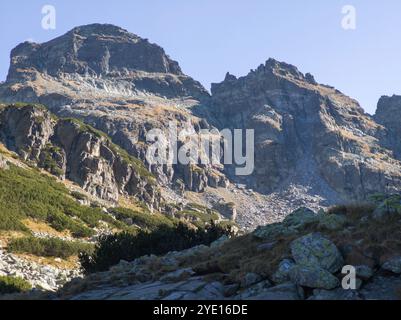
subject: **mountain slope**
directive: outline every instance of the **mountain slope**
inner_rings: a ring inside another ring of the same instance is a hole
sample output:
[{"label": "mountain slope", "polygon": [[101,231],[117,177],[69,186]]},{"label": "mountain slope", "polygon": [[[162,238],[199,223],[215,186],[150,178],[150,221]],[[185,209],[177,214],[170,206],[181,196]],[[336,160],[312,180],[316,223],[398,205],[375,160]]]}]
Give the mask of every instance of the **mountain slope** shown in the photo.
[{"label": "mountain slope", "polygon": [[142,163],[112,143],[106,135],[74,119],[59,119],[42,106],[30,104],[0,105],[0,288],[3,284],[3,277],[16,281],[13,277],[24,278],[33,288],[48,291],[55,290],[71,279],[82,276],[82,271],[78,262],[78,253],[91,250],[100,237],[110,234],[124,232],[135,234],[141,231],[148,232],[163,227],[172,228],[180,222],[192,228],[203,227],[213,221],[217,223],[232,224],[222,218],[218,212],[199,206],[168,204],[161,196],[153,176],[144,168]]},{"label": "mountain slope", "polygon": [[223,82],[212,86],[212,104],[209,111],[214,115],[218,127],[241,128],[255,128],[255,173],[245,181],[252,187],[263,192],[270,192],[288,183],[299,184],[315,184],[315,192],[328,196],[337,193],[339,198],[348,199],[361,199],[374,192],[393,192],[400,189],[401,175],[401,163],[394,157],[393,150],[383,145],[381,139],[386,133],[386,129],[364,112],[357,102],[331,87],[318,84],[310,74],[304,75],[296,67],[270,59],[246,76],[238,78],[228,74]]},{"label": "mountain slope", "polygon": [[[252,233],[232,239],[222,238],[208,246],[200,246],[190,249],[161,256],[147,255],[130,262],[122,261],[101,274],[92,274],[83,279],[78,279],[67,284],[54,298],[80,300],[224,300],[400,300],[401,274],[400,242],[399,237],[400,230],[401,196],[395,195],[390,197],[377,196],[365,204],[344,205],[333,207],[328,211],[317,214],[307,208],[300,208],[289,215],[283,222],[260,227]],[[353,288],[349,270],[350,265],[355,268],[355,283]],[[346,289],[341,286],[345,282],[352,287]]]},{"label": "mountain slope", "polygon": [[[6,102],[20,102],[40,103],[49,107],[51,111],[60,116],[78,118],[102,131],[106,132],[116,143],[146,163],[145,155],[147,147],[146,134],[152,127],[167,130],[170,122],[177,122],[179,128],[198,131],[200,127],[208,127],[208,123],[192,115],[188,109],[210,99],[209,94],[198,82],[183,74],[178,64],[167,56],[162,48],[120,28],[110,25],[94,24],[75,28],[63,36],[43,44],[38,44],[26,42],[16,47],[11,53],[11,63],[7,80],[0,88],[0,100]],[[152,171],[164,185],[182,181],[188,190],[203,191],[207,185],[226,184],[227,180],[213,168],[194,168],[185,165],[161,166],[148,164],[148,169]]]},{"label": "mountain slope", "polygon": [[[119,208],[113,208],[111,204],[92,196],[84,190],[68,181],[58,180],[44,171],[39,170],[29,162],[22,161],[15,153],[11,152],[0,143],[0,276],[19,277],[28,281],[33,288],[49,291],[54,291],[65,283],[76,277],[83,276],[76,258],[81,249],[91,248],[99,236],[118,230],[136,231],[139,225],[143,228],[156,228],[157,223],[171,225],[173,221],[159,214],[152,214],[145,208],[139,209],[140,213],[128,210],[138,217],[129,224],[114,212]],[[148,216],[152,222],[143,224]]]},{"label": "mountain slope", "polygon": [[10,150],[19,154],[23,160],[28,160],[34,162],[40,167],[61,178],[66,178],[78,184],[88,192],[102,199],[117,202],[120,194],[136,196],[138,200],[145,201],[150,208],[158,208],[161,200],[155,185],[154,177],[145,169],[140,161],[128,155],[111,142],[107,136],[73,119],[58,119],[52,116],[45,108],[31,105],[11,105],[0,108],[0,141]]},{"label": "mountain slope", "polygon": [[[365,113],[356,101],[331,87],[317,83],[312,75],[302,73],[294,66],[271,59],[244,77],[236,78],[228,73],[224,82],[212,85],[212,96],[196,81],[183,73],[178,64],[167,56],[162,48],[120,28],[110,25],[94,24],[75,28],[64,35],[43,44],[23,43],[12,50],[10,70],[6,82],[0,85],[0,101],[13,102],[20,101],[42,103],[58,116],[77,118],[110,136],[112,141],[143,162],[146,168],[153,173],[162,192],[170,201],[178,203],[199,202],[211,208],[218,208],[221,202],[233,204],[241,226],[251,229],[262,223],[278,221],[302,204],[317,210],[343,200],[363,199],[375,192],[397,192],[400,188],[401,176],[397,124],[387,112],[372,117]],[[166,132],[170,122],[176,122],[179,128],[195,133],[202,129],[223,128],[255,129],[255,172],[249,177],[234,176],[232,166],[189,165],[152,165],[147,162],[145,155],[149,145],[145,135],[152,129],[158,128]],[[116,188],[102,192],[116,195]]]}]

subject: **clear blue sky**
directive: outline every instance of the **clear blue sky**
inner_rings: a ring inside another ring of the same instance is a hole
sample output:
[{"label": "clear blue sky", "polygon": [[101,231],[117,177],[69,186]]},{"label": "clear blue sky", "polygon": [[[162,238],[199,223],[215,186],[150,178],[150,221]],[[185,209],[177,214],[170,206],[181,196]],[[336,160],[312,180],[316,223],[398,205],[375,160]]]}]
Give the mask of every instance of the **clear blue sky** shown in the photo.
[{"label": "clear blue sky", "polygon": [[[141,1],[129,0],[45,0],[0,0],[0,81],[5,79],[9,63],[9,51],[23,40],[31,39],[37,42],[44,42],[64,33],[76,26],[95,22],[115,24],[161,45],[171,57],[179,62],[184,72],[199,80],[209,89],[211,82],[220,82],[227,71],[238,76],[244,75],[270,57],[296,65],[303,72],[311,72],[319,82],[332,85],[347,94],[357,99],[368,112],[373,113],[380,95],[401,94],[401,0],[274,0],[145,0]],[[57,30],[43,30],[41,26],[41,7],[47,4],[54,5],[57,11]],[[357,10],[357,30],[347,31],[341,27],[342,6],[352,4]]]}]

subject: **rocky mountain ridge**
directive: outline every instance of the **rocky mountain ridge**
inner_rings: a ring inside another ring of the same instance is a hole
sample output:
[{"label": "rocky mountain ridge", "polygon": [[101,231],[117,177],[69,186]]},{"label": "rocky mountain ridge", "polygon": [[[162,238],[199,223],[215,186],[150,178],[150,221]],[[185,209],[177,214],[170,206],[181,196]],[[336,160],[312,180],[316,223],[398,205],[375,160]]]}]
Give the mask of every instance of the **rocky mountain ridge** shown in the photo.
[{"label": "rocky mountain ridge", "polygon": [[118,202],[120,194],[124,194],[134,196],[145,203],[151,208],[159,209],[161,198],[155,184],[154,177],[145,169],[140,161],[129,156],[119,149],[104,135],[79,122],[72,119],[58,119],[54,117],[43,107],[26,105],[26,106],[11,105],[0,108],[0,141],[10,150],[20,155],[22,159],[31,161],[60,178],[66,178],[76,183],[91,194],[105,200]]},{"label": "rocky mountain ridge", "polygon": [[[397,298],[401,272],[398,237],[400,206],[399,192],[401,187],[400,128],[401,100],[399,96],[381,97],[375,117],[366,114],[357,101],[326,85],[319,84],[312,75],[302,73],[294,66],[271,59],[243,77],[238,78],[228,73],[224,81],[213,85],[211,95],[196,81],[183,73],[178,64],[167,56],[162,48],[115,26],[95,24],[75,28],[63,36],[43,44],[25,42],[12,50],[10,70],[6,82],[0,84],[0,100],[7,103],[0,106],[0,141],[8,150],[17,154],[18,161],[11,156],[4,160],[0,151],[0,174],[27,183],[39,175],[33,175],[26,181],[22,179],[38,167],[59,178],[72,182],[92,197],[113,204],[97,207],[84,196],[63,190],[63,202],[71,206],[60,213],[52,208],[46,215],[38,204],[25,212],[10,211],[0,221],[13,231],[28,232],[31,240],[42,238],[43,233],[25,228],[27,224],[40,222],[43,228],[90,237],[105,225],[115,231],[145,229],[186,220],[194,229],[214,221],[228,223],[222,216],[239,222],[242,228],[255,231],[235,239],[222,238],[208,247],[204,246],[160,256],[147,256],[112,267],[109,271],[73,281],[50,298],[66,299],[356,299]],[[194,134],[203,129],[255,129],[255,171],[251,176],[239,177],[233,174],[233,166],[189,165],[151,165],[144,156],[149,145],[145,136],[153,127],[166,131],[171,121]],[[32,276],[26,278],[53,290],[80,273],[75,269],[61,272],[45,269],[18,259],[1,248],[0,253],[5,262],[0,267],[8,275],[29,267]],[[340,288],[341,268],[347,264],[357,267],[357,289],[347,292]],[[127,198],[133,196],[148,208],[114,208],[123,200],[134,206]],[[331,204],[370,199],[368,203],[339,206],[326,210]],[[73,238],[57,232],[57,238],[69,242]],[[18,162],[28,166],[19,172],[13,165]],[[372,200],[370,194],[383,193]],[[55,188],[53,180],[44,180]]]},{"label": "rocky mountain ridge", "polygon": [[[312,75],[302,73],[294,66],[271,59],[243,77],[238,78],[228,73],[222,83],[212,85],[212,96],[196,81],[184,74],[177,63],[168,57],[162,48],[122,29],[111,25],[94,24],[75,28],[66,34],[44,44],[24,43],[12,50],[10,70],[6,82],[0,85],[0,100],[11,104],[20,101],[42,103],[58,116],[77,118],[108,134],[116,144],[141,161],[156,176],[158,184],[178,202],[187,202],[187,191],[204,193],[206,205],[213,207],[215,201],[210,198],[225,199],[236,204],[240,223],[245,227],[247,221],[252,221],[248,227],[254,228],[261,222],[271,221],[270,215],[281,219],[299,205],[313,203],[314,208],[325,208],[335,203],[365,198],[376,192],[397,192],[400,187],[401,170],[397,137],[399,125],[381,106],[375,118],[366,114],[358,103],[330,86],[319,84]],[[178,123],[178,128],[196,132],[201,129],[224,128],[255,129],[255,172],[249,177],[238,177],[233,174],[233,166],[187,165],[150,165],[145,156],[149,144],[146,140],[146,133],[155,127],[167,132],[170,121]],[[257,196],[263,203],[248,210],[248,193]],[[390,101],[385,99],[379,105],[389,105]],[[229,190],[229,179],[234,183]]]},{"label": "rocky mountain ridge", "polygon": [[202,191],[208,186],[226,185],[228,180],[213,167],[194,167],[182,165],[170,166],[153,166],[148,164],[145,156],[147,147],[146,133],[154,127],[167,131],[169,123],[173,121],[178,123],[179,128],[196,131],[209,125],[192,114],[188,109],[210,99],[209,94],[198,82],[183,74],[177,62],[170,59],[160,47],[122,29],[111,25],[94,24],[75,28],[66,34],[44,44],[24,43],[16,47],[11,54],[11,63],[7,82],[0,87],[0,99],[8,103],[23,102],[40,103],[46,106],[58,116],[78,118],[100,130],[105,132],[119,145],[136,157],[140,158],[157,177],[162,184],[183,185],[187,190]]},{"label": "rocky mountain ridge", "polygon": [[297,177],[302,172],[307,178],[315,177],[315,186],[319,193],[328,196],[337,194],[337,199],[362,199],[372,193],[380,191],[392,193],[400,188],[400,163],[395,154],[395,149],[388,143],[384,143],[384,137],[391,135],[381,124],[375,122],[374,118],[365,113],[357,102],[331,87],[317,83],[310,74],[303,75],[296,67],[270,59],[264,64],[253,70],[246,76],[239,78],[228,74],[222,83],[212,85],[212,102],[209,108],[215,119],[218,127],[241,128],[255,128],[255,170],[253,175],[247,178],[247,182],[253,189],[268,193],[283,185],[282,181],[304,184],[303,177]]},{"label": "rocky mountain ridge", "polygon": [[105,79],[110,79],[122,85],[126,85],[127,91],[143,90],[160,95],[164,94],[170,98],[183,96],[208,97],[207,93],[200,84],[183,74],[177,62],[172,60],[167,56],[162,48],[123,29],[112,25],[93,24],[88,26],[78,27],[73,29],[64,35],[46,43],[42,44],[30,42],[25,42],[16,47],[11,53],[11,63],[6,82],[11,83],[17,83],[23,80],[34,80],[38,74],[43,74],[53,78],[68,79],[69,75],[84,77],[88,82]]}]

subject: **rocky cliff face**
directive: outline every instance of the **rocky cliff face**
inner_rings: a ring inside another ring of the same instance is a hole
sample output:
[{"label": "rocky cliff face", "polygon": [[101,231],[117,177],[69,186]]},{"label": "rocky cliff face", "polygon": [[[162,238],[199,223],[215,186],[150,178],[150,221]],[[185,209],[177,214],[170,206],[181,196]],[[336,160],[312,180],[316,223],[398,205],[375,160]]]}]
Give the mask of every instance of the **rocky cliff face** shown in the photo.
[{"label": "rocky cliff face", "polygon": [[[377,115],[372,117],[365,113],[357,102],[331,87],[317,83],[312,75],[302,73],[294,66],[271,59],[246,76],[238,78],[228,73],[224,81],[212,86],[212,96],[196,81],[183,73],[178,64],[167,56],[162,48],[122,29],[111,25],[95,24],[76,28],[64,35],[46,43],[38,44],[25,42],[12,50],[10,70],[6,82],[0,85],[0,101],[14,103],[19,101],[44,104],[57,116],[76,118],[108,134],[115,143],[140,160],[157,178],[159,184],[181,193],[185,190],[200,192],[207,191],[209,187],[229,187],[228,175],[238,185],[217,195],[236,203],[241,221],[249,220],[249,200],[238,203],[245,193],[264,193],[263,203],[251,210],[253,216],[263,216],[263,222],[277,210],[288,213],[296,207],[313,203],[314,207],[325,206],[346,199],[364,198],[371,193],[398,191],[401,184],[400,146],[398,142],[399,128],[393,114],[398,114],[397,97],[381,99]],[[150,143],[146,141],[146,134],[155,127],[166,132],[171,121],[176,122],[179,128],[195,132],[213,127],[255,129],[255,171],[250,177],[234,176],[232,166],[221,167],[205,165],[150,165],[145,156]],[[56,170],[74,175],[68,168],[63,168],[67,156],[50,150],[56,165]],[[41,136],[33,139],[44,140],[49,133],[44,129]],[[103,192],[114,194],[114,190]]]},{"label": "rocky cliff face", "polygon": [[172,60],[167,56],[162,48],[123,29],[112,25],[95,24],[76,28],[62,36],[43,44],[25,42],[16,47],[11,53],[11,64],[7,79],[8,83],[30,80],[34,81],[38,73],[44,75],[55,78],[71,77],[81,76],[89,80],[107,78],[118,81],[130,91],[143,90],[160,95],[165,95],[170,97],[189,96],[200,97],[208,95],[200,84],[187,76],[183,74],[177,62]]},{"label": "rocky cliff face", "polygon": [[[189,108],[209,101],[210,96],[200,83],[185,75],[181,70],[178,64],[167,56],[162,48],[120,28],[112,25],[94,24],[75,28],[66,34],[49,42],[41,44],[26,42],[19,45],[11,53],[11,63],[7,81],[0,88],[0,100],[7,102],[31,102],[44,104],[58,116],[78,118],[111,136],[113,141],[146,163],[145,155],[147,147],[146,134],[152,127],[167,130],[170,121],[177,121],[179,127],[199,130],[201,120],[190,112]],[[226,185],[228,180],[215,168],[183,166],[153,166],[147,164],[149,170],[153,171],[163,185],[174,185],[182,183],[185,189],[195,191],[203,191],[207,186]]]},{"label": "rocky cliff face", "polygon": [[107,136],[84,124],[72,119],[59,119],[51,115],[45,108],[32,105],[11,105],[0,108],[0,140],[8,149],[17,153],[25,160],[33,163],[59,177],[68,179],[76,183],[90,193],[102,199],[117,202],[121,194],[132,195],[143,201],[152,208],[159,208],[161,198],[153,177],[144,167],[140,161],[130,156],[111,142]]},{"label": "rocky cliff face", "polygon": [[386,130],[363,111],[357,102],[331,87],[318,84],[310,74],[303,75],[296,67],[271,59],[244,77],[238,78],[228,74],[223,82],[212,86],[212,103],[211,110],[219,127],[255,129],[255,173],[246,183],[259,190],[270,192],[289,182],[310,185],[327,197],[339,196],[343,198],[362,198],[371,193],[378,191],[390,192],[399,189],[401,178],[400,163],[393,157],[392,150],[381,144],[380,138],[386,134]]},{"label": "rocky cliff face", "polygon": [[377,123],[382,124],[387,130],[386,134],[382,139],[383,144],[394,151],[394,156],[399,160],[401,160],[401,120],[401,96],[393,95],[392,97],[384,96],[380,98],[375,116],[374,117]]}]

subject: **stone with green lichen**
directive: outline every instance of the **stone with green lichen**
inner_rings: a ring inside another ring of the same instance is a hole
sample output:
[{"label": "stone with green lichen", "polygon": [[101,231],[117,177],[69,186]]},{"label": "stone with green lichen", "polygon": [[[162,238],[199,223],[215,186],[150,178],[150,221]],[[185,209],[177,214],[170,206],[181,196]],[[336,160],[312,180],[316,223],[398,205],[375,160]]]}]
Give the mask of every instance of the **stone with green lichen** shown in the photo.
[{"label": "stone with green lichen", "polygon": [[291,281],[299,285],[311,288],[323,289],[330,290],[335,288],[339,286],[339,280],[328,271],[324,269],[317,265],[300,264],[294,266],[290,269],[289,274]]},{"label": "stone with green lichen", "polygon": [[279,284],[287,282],[290,280],[289,274],[291,270],[295,265],[294,261],[289,259],[284,259],[284,260],[280,262],[279,266],[276,272],[273,274],[272,279],[275,283]]},{"label": "stone with green lichen", "polygon": [[357,277],[361,279],[366,280],[370,279],[374,274],[374,270],[370,267],[366,265],[360,265],[355,267],[356,271],[356,273]]},{"label": "stone with green lichen", "polygon": [[287,216],[282,223],[274,223],[269,225],[263,226],[258,227],[253,233],[254,236],[261,239],[274,239],[280,236],[288,236],[295,235],[305,227],[309,224],[315,223],[319,221],[319,216],[311,210],[303,207],[296,210]]},{"label": "stone with green lichen", "polygon": [[316,213],[309,209],[304,207],[303,207],[296,210],[290,214],[284,219],[283,223],[288,227],[294,228],[297,229],[301,229],[307,225],[313,223],[317,222],[319,221],[319,217]]},{"label": "stone with green lichen", "polygon": [[284,236],[289,236],[297,234],[297,230],[293,228],[285,226],[283,223],[274,223],[272,224],[258,227],[253,233],[253,236],[257,238],[267,240],[276,239],[277,237]]},{"label": "stone with green lichen", "polygon": [[396,215],[400,215],[401,213],[401,195],[392,195],[390,196],[389,196],[384,200],[380,203],[373,213],[373,217],[377,220]]},{"label": "stone with green lichen", "polygon": [[383,263],[382,268],[385,270],[390,271],[397,274],[401,274],[401,256],[397,256],[388,260]]},{"label": "stone with green lichen", "polygon": [[298,265],[308,265],[317,266],[333,273],[339,270],[343,264],[343,259],[339,251],[332,241],[324,237],[319,233],[313,233],[294,240],[290,245],[293,258]]}]

